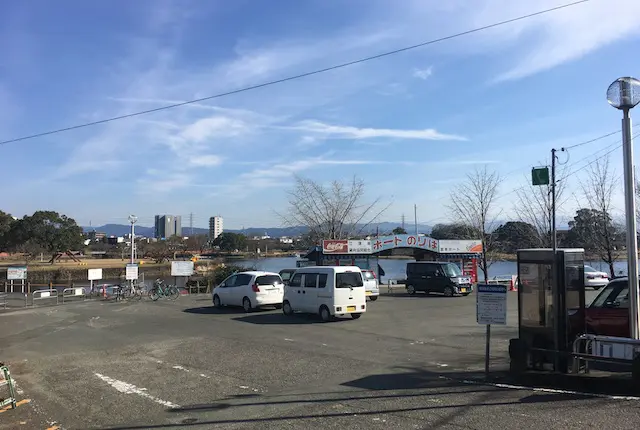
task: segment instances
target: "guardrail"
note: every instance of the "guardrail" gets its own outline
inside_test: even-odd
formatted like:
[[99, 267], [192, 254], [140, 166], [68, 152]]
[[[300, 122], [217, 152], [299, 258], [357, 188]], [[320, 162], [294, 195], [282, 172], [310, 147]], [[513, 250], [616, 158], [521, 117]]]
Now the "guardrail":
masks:
[[595, 362], [610, 363], [627, 365], [631, 366], [632, 376], [634, 380], [640, 380], [640, 340], [627, 338], [594, 335], [590, 334], [584, 334], [576, 338], [573, 343], [573, 349], [572, 354], [573, 358], [572, 369], [572, 373], [578, 373], [582, 368], [585, 373], [589, 373], [589, 362]]
[[72, 288], [67, 288], [63, 289], [62, 294], [62, 303], [64, 304], [66, 300], [77, 299], [81, 298], [83, 301], [86, 299], [86, 295], [85, 291], [83, 287], [76, 287]]
[[53, 299], [55, 298], [56, 304], [60, 303], [58, 301], [58, 290], [56, 289], [45, 289], [41, 290], [33, 291], [32, 296], [32, 306], [35, 306], [36, 300]]

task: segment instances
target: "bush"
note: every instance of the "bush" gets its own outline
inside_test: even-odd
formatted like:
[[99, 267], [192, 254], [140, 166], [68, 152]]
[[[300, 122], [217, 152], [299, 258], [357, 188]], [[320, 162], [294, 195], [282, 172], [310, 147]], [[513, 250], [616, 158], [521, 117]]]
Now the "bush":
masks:
[[213, 286], [217, 286], [219, 284], [234, 273], [253, 270], [257, 269], [254, 267], [247, 267], [235, 265], [226, 265], [222, 264], [211, 271], [207, 275], [207, 280], [210, 281]]

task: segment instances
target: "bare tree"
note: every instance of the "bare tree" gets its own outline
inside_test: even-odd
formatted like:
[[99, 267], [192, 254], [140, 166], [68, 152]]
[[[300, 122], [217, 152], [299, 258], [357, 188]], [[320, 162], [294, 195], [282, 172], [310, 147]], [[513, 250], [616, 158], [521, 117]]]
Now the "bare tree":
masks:
[[380, 208], [380, 198], [376, 198], [373, 202], [365, 202], [365, 186], [363, 181], [355, 177], [347, 183], [336, 181], [327, 186], [306, 178], [295, 176], [295, 185], [289, 193], [288, 204], [289, 204], [288, 213], [279, 215], [287, 226], [305, 226], [309, 228], [309, 236], [316, 242], [323, 239], [346, 239], [359, 234], [380, 216], [390, 205]]
[[[543, 247], [552, 247], [553, 243], [552, 226], [552, 188], [551, 184], [537, 186], [533, 185], [529, 178], [528, 185], [521, 188], [516, 191], [516, 196], [515, 211], [520, 221], [527, 223], [533, 226], [537, 234], [538, 246]], [[556, 179], [556, 208], [561, 207], [566, 201], [564, 196], [566, 183], [566, 172], [563, 168], [556, 176], [561, 179]]]
[[619, 184], [619, 178], [610, 166], [610, 160], [608, 156], [591, 164], [589, 174], [582, 184], [583, 195], [589, 208], [598, 215], [597, 220], [593, 223], [592, 230], [585, 239], [585, 243], [589, 244], [592, 251], [604, 262], [609, 266], [611, 277], [615, 277], [614, 264], [618, 258], [616, 243], [620, 239], [622, 230], [619, 225], [612, 220], [611, 213], [613, 209], [612, 202], [612, 197]]
[[496, 227], [496, 220], [500, 212], [495, 210], [495, 203], [499, 186], [502, 180], [497, 172], [488, 170], [486, 166], [482, 168], [477, 168], [472, 172], [468, 174], [466, 180], [453, 189], [450, 194], [451, 203], [449, 209], [454, 217], [461, 223], [466, 225], [481, 239], [483, 249], [481, 265], [485, 283], [488, 278], [488, 268], [492, 264], [495, 253], [494, 238], [492, 234]]

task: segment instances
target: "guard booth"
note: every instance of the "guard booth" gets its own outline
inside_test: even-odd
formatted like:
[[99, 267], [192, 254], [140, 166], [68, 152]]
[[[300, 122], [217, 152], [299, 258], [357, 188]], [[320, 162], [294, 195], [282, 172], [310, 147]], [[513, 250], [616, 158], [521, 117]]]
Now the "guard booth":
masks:
[[517, 251], [518, 280], [518, 338], [509, 340], [510, 367], [512, 372], [519, 373], [529, 370], [549, 370], [562, 373], [568, 373], [571, 356], [573, 339], [584, 331], [585, 290], [584, 285], [584, 249], [557, 249], [554, 256], [553, 249], [523, 249]]

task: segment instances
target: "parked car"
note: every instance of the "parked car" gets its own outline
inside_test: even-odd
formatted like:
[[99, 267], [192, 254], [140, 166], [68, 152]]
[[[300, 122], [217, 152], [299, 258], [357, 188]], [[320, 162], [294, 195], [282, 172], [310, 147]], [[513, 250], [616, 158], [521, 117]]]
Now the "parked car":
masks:
[[297, 269], [285, 290], [282, 312], [286, 315], [291, 315], [295, 312], [319, 314], [323, 321], [329, 321], [336, 316], [350, 315], [354, 319], [358, 319], [366, 310], [366, 299], [364, 283], [360, 268], [355, 266], [315, 266]]
[[283, 269], [279, 271], [279, 275], [280, 275], [285, 285], [287, 285], [289, 282], [291, 278], [297, 269]]
[[365, 292], [366, 296], [372, 301], [376, 301], [379, 296], [379, 286], [378, 281], [373, 270], [362, 270], [362, 275], [364, 280]]
[[470, 276], [464, 276], [460, 268], [455, 263], [447, 262], [428, 261], [426, 262], [413, 262], [407, 263], [406, 272], [407, 278], [406, 283], [406, 287], [408, 294], [413, 295], [419, 290], [428, 294], [432, 292], [441, 293], [448, 297], [459, 295], [467, 296], [473, 291], [473, 287]]
[[590, 287], [597, 290], [605, 286], [609, 283], [610, 279], [608, 274], [604, 272], [598, 271], [590, 266], [586, 265], [584, 267], [584, 281], [585, 287]]
[[[617, 278], [610, 281], [608, 284], [585, 310], [584, 330], [588, 333], [607, 336], [626, 337], [630, 337], [629, 302], [629, 297], [628, 278]], [[582, 327], [582, 322], [577, 320], [579, 313], [577, 310], [569, 310], [569, 316], [572, 327]]]
[[233, 274], [227, 278], [212, 291], [212, 297], [213, 305], [219, 308], [223, 306], [242, 306], [246, 312], [265, 306], [273, 306], [278, 309], [282, 306], [284, 291], [284, 284], [279, 274], [270, 272], [258, 271], [249, 271]]

